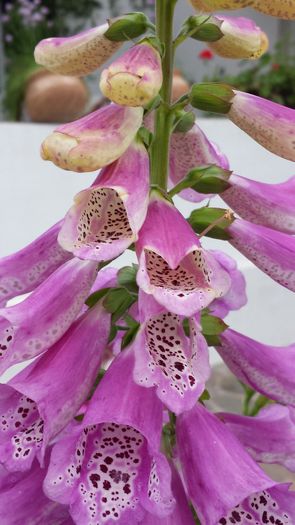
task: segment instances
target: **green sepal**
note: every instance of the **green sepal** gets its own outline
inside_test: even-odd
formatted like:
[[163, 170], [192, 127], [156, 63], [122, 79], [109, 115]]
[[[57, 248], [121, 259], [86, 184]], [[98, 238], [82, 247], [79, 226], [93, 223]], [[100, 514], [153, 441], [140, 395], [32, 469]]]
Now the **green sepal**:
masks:
[[209, 17], [205, 15], [199, 16], [192, 16], [187, 19], [184, 26], [187, 33], [191, 38], [201, 41], [212, 42], [220, 40], [224, 35], [220, 28], [222, 23], [222, 21], [214, 17]]
[[179, 132], [186, 133], [191, 130], [195, 123], [196, 116], [195, 115], [193, 111], [177, 110], [178, 111], [175, 111], [174, 123], [175, 121], [173, 132]]
[[112, 41], [126, 41], [131, 40], [140, 36], [144, 34], [149, 28], [151, 24], [147, 16], [142, 13], [138, 12], [132, 12], [111, 20], [109, 29], [105, 32], [104, 36]]
[[199, 400], [201, 402], [210, 400], [211, 398], [209, 391], [206, 388], [200, 397]]
[[187, 188], [191, 188], [198, 192], [206, 194], [216, 193], [215, 194], [221, 193], [230, 187], [228, 180], [233, 171], [224, 169], [219, 166], [212, 164], [208, 165], [200, 166], [191, 170], [183, 180], [179, 183], [170, 191], [170, 195], [174, 195]]
[[225, 331], [228, 327], [228, 325], [220, 318], [207, 313], [202, 313], [201, 317], [201, 321], [202, 333], [205, 335], [218, 335]]
[[116, 323], [126, 312], [130, 307], [137, 299], [135, 295], [130, 293], [126, 288], [111, 288], [108, 292], [104, 299], [103, 304], [105, 308], [108, 312], [112, 314], [112, 323]]
[[208, 346], [217, 347], [215, 346], [220, 346], [221, 344], [219, 337], [216, 335], [203, 334]]
[[137, 46], [139, 44], [147, 43], [159, 52], [160, 56], [163, 57], [165, 52], [165, 45], [155, 36], [149, 36], [137, 42]]
[[222, 114], [226, 114], [230, 111], [231, 107], [232, 100], [235, 95], [234, 91], [229, 85], [220, 83], [207, 83], [193, 84], [189, 96], [191, 105], [196, 108], [206, 111], [218, 113]]
[[149, 131], [146, 127], [142, 126], [139, 130], [137, 134], [137, 135], [141, 140], [146, 147], [148, 149], [149, 149], [153, 141], [153, 133]]
[[91, 308], [101, 299], [107, 294], [110, 289], [111, 288], [104, 288], [102, 289], [97, 291], [93, 293], [86, 299], [85, 304], [90, 308]]
[[212, 227], [206, 234], [206, 236], [222, 240], [229, 240], [231, 237], [230, 233], [228, 229], [235, 219], [233, 215], [230, 219], [230, 217], [225, 217], [226, 210], [221, 208], [203, 207], [193, 211], [188, 219], [189, 224], [190, 224], [196, 233], [200, 234], [215, 221], [219, 220], [218, 224]]
[[[127, 323], [129, 327], [128, 332], [127, 330], [124, 336], [123, 335], [121, 346], [121, 350], [124, 350], [134, 339], [140, 327], [140, 324], [135, 320], [129, 316], [128, 315], [129, 321], [126, 320]], [[130, 318], [131, 319], [133, 320], [131, 322]]]
[[138, 294], [138, 286], [136, 282], [136, 277], [138, 269], [138, 265], [134, 264], [130, 266], [123, 267], [119, 270], [117, 278], [118, 282], [118, 284], [122, 287], [126, 288], [131, 294]]

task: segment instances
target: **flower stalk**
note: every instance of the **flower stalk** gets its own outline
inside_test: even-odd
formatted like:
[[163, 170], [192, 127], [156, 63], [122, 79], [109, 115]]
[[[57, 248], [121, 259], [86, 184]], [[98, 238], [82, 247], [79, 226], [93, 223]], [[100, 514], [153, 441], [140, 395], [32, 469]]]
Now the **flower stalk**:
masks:
[[173, 114], [170, 107], [172, 86], [174, 56], [173, 39], [173, 26], [174, 12], [177, 0], [157, 0], [156, 5], [156, 34], [163, 47], [162, 65], [163, 77], [163, 81], [162, 88], [160, 93], [162, 101], [156, 112], [155, 121], [155, 128], [154, 139], [151, 150], [151, 183], [166, 191], [167, 188], [170, 138], [173, 121]]

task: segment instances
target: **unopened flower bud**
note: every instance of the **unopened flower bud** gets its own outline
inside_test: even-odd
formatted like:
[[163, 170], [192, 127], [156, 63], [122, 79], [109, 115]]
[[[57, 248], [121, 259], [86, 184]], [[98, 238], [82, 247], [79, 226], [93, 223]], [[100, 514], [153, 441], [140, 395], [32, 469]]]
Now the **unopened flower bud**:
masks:
[[150, 102], [158, 93], [162, 84], [162, 78], [161, 59], [158, 51], [151, 45], [147, 42], [142, 42], [141, 44], [134, 46], [116, 60], [106, 69], [102, 73], [100, 83], [100, 88], [104, 95], [117, 104], [131, 106], [144, 106]]
[[36, 46], [34, 56], [37, 63], [54, 72], [65, 75], [78, 76], [86, 75], [94, 71], [107, 61], [120, 47], [122, 42], [111, 41], [105, 35], [109, 27], [108, 23], [99, 26], [70, 37], [62, 38], [48, 38], [43, 40]]
[[49, 160], [63, 169], [78, 172], [88, 172], [93, 171], [109, 164], [120, 157], [126, 150], [133, 140], [142, 122], [143, 114], [142, 108], [131, 108], [119, 106], [112, 104], [90, 114], [76, 121], [60, 126], [43, 141], [41, 148], [41, 155], [44, 160]]
[[254, 59], [258, 58], [267, 51], [269, 43], [267, 36], [252, 20], [242, 17], [223, 17], [216, 17], [217, 22], [221, 23], [221, 30], [224, 36], [220, 39], [216, 41], [208, 43], [212, 50], [218, 55], [226, 58], [239, 59]]

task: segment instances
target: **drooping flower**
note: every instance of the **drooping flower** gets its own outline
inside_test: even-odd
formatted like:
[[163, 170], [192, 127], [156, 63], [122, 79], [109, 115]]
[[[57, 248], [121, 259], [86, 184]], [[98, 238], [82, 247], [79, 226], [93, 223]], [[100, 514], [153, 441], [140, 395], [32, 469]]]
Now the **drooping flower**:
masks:
[[47, 498], [42, 489], [42, 484], [46, 473], [46, 469], [41, 469], [36, 459], [30, 471], [25, 473], [11, 474], [2, 472], [0, 483], [1, 488], [0, 495], [0, 519], [1, 525], [70, 525], [74, 525], [74, 521], [72, 520], [66, 507], [55, 502]]
[[188, 0], [195, 9], [205, 12], [211, 12], [220, 10], [225, 9], [239, 9], [245, 7], [249, 5], [249, 0]]
[[295, 161], [295, 131], [294, 126], [295, 110], [257, 96], [239, 91], [235, 91], [228, 117], [239, 127], [265, 148], [275, 154], [290, 161]]
[[51, 346], [62, 337], [79, 313], [95, 279], [97, 272], [97, 264], [91, 261], [82, 261], [74, 257], [58, 269], [28, 297], [20, 303], [9, 307], [0, 309], [0, 373], [2, 373], [13, 364], [32, 358], [40, 354]]
[[184, 318], [178, 315], [169, 312], [155, 301], [152, 297], [141, 292], [139, 296], [139, 315], [140, 329], [132, 345], [135, 357], [134, 379], [141, 386], [150, 388], [156, 386], [158, 398], [174, 413], [178, 414], [193, 407], [197, 400], [203, 392], [210, 373], [208, 349], [206, 341], [201, 333], [200, 327], [194, 317], [190, 319], [190, 334], [188, 338], [184, 331], [183, 324]]
[[91, 187], [81, 192], [76, 196], [74, 205], [67, 214], [59, 235], [58, 240], [64, 249], [72, 252], [79, 257], [99, 261], [112, 259], [118, 256], [136, 240], [140, 229], [144, 221], [147, 212], [149, 193], [149, 161], [148, 154], [144, 146], [139, 142], [133, 142], [126, 152], [115, 162], [103, 170]]
[[160, 54], [148, 41], [144, 41], [139, 44], [134, 46], [116, 60], [112, 62], [110, 66], [102, 72], [100, 83], [100, 89], [105, 96], [117, 104], [130, 106], [134, 107], [139, 106], [144, 106], [154, 99], [160, 90], [163, 80]]
[[220, 413], [219, 416], [227, 426], [235, 435], [256, 461], [269, 464], [280, 464], [295, 473], [295, 412], [293, 407], [276, 404], [272, 404], [263, 408], [256, 417], [243, 416], [238, 414]]
[[220, 28], [224, 36], [217, 41], [208, 43], [211, 49], [218, 55], [226, 58], [237, 59], [256, 59], [266, 52], [269, 44], [267, 36], [251, 19], [240, 17], [228, 17], [223, 15], [215, 17], [221, 24]]
[[255, 181], [233, 174], [229, 177], [230, 188], [225, 191], [221, 194], [222, 199], [236, 212], [243, 218], [251, 222], [286, 233], [295, 234], [295, 175], [285, 182], [276, 184], [271, 184]]
[[[177, 184], [193, 169], [199, 166], [211, 164], [215, 164], [224, 169], [228, 169], [229, 165], [228, 160], [225, 155], [221, 153], [216, 145], [209, 140], [199, 126], [196, 123], [193, 128], [187, 133], [178, 132], [172, 134], [170, 146], [170, 172], [169, 170], [170, 184], [174, 186]], [[202, 194], [190, 188], [184, 190], [179, 193], [180, 197], [193, 202], [199, 202], [211, 196], [207, 194]]]
[[242, 219], [235, 219], [228, 230], [231, 236], [229, 242], [266, 274], [278, 283], [292, 291], [295, 291], [295, 237], [258, 225], [249, 222]]
[[100, 109], [76, 121], [60, 126], [43, 141], [41, 148], [41, 155], [44, 160], [49, 160], [63, 169], [78, 172], [87, 172], [94, 171], [111, 163], [119, 158], [131, 144], [142, 122], [143, 112], [142, 108], [131, 108], [111, 104]]
[[14, 254], [4, 257], [0, 259], [0, 306], [5, 306], [8, 300], [17, 296], [30, 292], [39, 285], [52, 273], [61, 265], [71, 258], [70, 254], [61, 248], [57, 240], [57, 236], [62, 224], [60, 221], [27, 246]]
[[48, 38], [43, 40], [36, 46], [34, 55], [36, 63], [41, 65], [55, 73], [66, 75], [79, 76], [86, 75], [97, 69], [107, 61], [121, 46], [123, 42], [110, 41], [105, 35], [110, 25], [106, 23], [97, 27], [89, 29], [71, 37], [61, 38]]
[[210, 305], [210, 312], [217, 317], [222, 318], [226, 317], [230, 311], [237, 310], [241, 308], [247, 303], [246, 286], [245, 278], [242, 272], [238, 269], [236, 261], [226, 253], [218, 250], [211, 250], [211, 252], [223, 268], [229, 273], [231, 280], [231, 286], [227, 293], [223, 296], [213, 301]]
[[277, 347], [263, 344], [237, 332], [231, 329], [227, 329], [226, 331], [219, 335], [220, 345], [216, 349], [230, 370], [244, 383], [269, 398], [284, 404], [295, 406], [295, 385], [294, 370], [295, 348], [295, 344], [285, 347]]
[[[212, 254], [202, 249], [198, 238], [186, 221], [173, 205], [154, 192], [151, 199], [146, 220], [139, 234], [139, 238], [136, 244], [136, 250], [139, 261], [139, 270], [137, 274], [137, 281], [139, 286], [145, 293], [154, 295], [155, 300], [171, 312], [189, 317], [207, 306], [216, 298], [224, 295], [230, 289], [230, 278], [228, 274], [219, 264]], [[169, 236], [166, 235], [169, 229]]]
[[[178, 454], [181, 464], [188, 495], [194, 506], [202, 524], [211, 525], [225, 525], [235, 523], [249, 523], [244, 520], [246, 511], [249, 513], [249, 522], [262, 523], [262, 512], [268, 519], [272, 513], [277, 518], [290, 518], [284, 522], [291, 525], [295, 516], [295, 493], [288, 493], [284, 486], [279, 486], [264, 473], [246, 451], [237, 439], [223, 423], [199, 403], [193, 410], [183, 413], [177, 418], [176, 429]], [[271, 507], [273, 500], [275, 505]], [[268, 523], [276, 523], [274, 520]]]
[[160, 444], [162, 425], [162, 407], [153, 390], [139, 387], [132, 381], [132, 371], [134, 364], [133, 354], [126, 350], [115, 359], [105, 375], [90, 402], [81, 425], [72, 426], [62, 439], [54, 445], [49, 468], [44, 485], [45, 492], [51, 499], [68, 505], [77, 525], [94, 525], [103, 521], [107, 525], [115, 521], [124, 524], [141, 522], [147, 512], [162, 518], [171, 513], [175, 502], [171, 492], [171, 471], [167, 461], [160, 451]]
[[48, 444], [71, 420], [87, 397], [97, 376], [103, 353], [108, 341], [110, 326], [110, 315], [99, 303], [84, 314], [75, 322], [59, 341], [44, 354], [5, 384], [0, 385], [0, 460], [8, 470], [28, 470], [31, 466], [35, 455], [43, 465], [45, 451]]

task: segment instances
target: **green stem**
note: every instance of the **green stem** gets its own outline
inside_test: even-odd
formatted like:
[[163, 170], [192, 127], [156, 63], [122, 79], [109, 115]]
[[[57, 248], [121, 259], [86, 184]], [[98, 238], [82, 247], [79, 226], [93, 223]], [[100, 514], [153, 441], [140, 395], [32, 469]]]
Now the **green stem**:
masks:
[[155, 185], [166, 191], [167, 187], [169, 160], [169, 151], [171, 130], [173, 121], [173, 114], [170, 109], [173, 73], [174, 54], [173, 47], [173, 25], [174, 11], [177, 0], [156, 0], [156, 33], [164, 48], [164, 55], [162, 60], [163, 80], [162, 88], [160, 93], [162, 101], [158, 109], [156, 110], [154, 139], [151, 151], [151, 184]]

